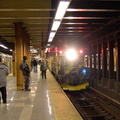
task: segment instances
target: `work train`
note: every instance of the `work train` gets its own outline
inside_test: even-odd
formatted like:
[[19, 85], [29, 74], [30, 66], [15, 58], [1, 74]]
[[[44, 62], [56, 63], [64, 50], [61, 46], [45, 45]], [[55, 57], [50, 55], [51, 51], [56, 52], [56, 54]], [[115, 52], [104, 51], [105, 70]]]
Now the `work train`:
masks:
[[65, 54], [60, 54], [56, 56], [49, 57], [48, 60], [48, 66], [50, 70], [53, 74], [60, 85], [79, 86], [78, 85], [86, 84], [85, 85], [85, 87], [89, 85], [89, 81], [90, 73], [89, 69], [86, 66], [86, 59], [85, 54], [84, 56], [82, 49], [79, 53], [75, 53], [75, 51], [71, 49], [70, 48], [69, 52], [63, 53]]
[[8, 66], [10, 73], [13, 71], [13, 61], [12, 63], [13, 59], [12, 55], [7, 54], [0, 52], [0, 62], [2, 62], [6, 64]]

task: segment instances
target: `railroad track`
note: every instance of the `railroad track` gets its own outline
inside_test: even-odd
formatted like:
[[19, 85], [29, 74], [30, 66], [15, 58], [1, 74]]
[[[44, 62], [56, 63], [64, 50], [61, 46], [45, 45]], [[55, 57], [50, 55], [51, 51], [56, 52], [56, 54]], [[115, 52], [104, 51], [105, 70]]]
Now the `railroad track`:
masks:
[[65, 89], [65, 92], [68, 97], [71, 101], [78, 111], [82, 116], [84, 120], [120, 120], [120, 104], [119, 104], [105, 96], [94, 90], [90, 88], [86, 88], [88, 89], [77, 91], [66, 91]]

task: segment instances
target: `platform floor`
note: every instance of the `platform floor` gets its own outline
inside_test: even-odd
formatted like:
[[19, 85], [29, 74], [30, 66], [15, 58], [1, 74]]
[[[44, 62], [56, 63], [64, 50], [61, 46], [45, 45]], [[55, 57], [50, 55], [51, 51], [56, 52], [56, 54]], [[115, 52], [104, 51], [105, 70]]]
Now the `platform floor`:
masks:
[[38, 71], [37, 73], [31, 72], [31, 76], [30, 78], [31, 82], [30, 85], [31, 91], [17, 91], [16, 88], [16, 78], [10, 74], [7, 78], [7, 94], [8, 96], [7, 100], [7, 104], [0, 103], [0, 120], [83, 120], [76, 110], [67, 97], [64, 93], [63, 91], [52, 75], [48, 69], [47, 72], [47, 79], [42, 79], [40, 74], [39, 67], [38, 65]]

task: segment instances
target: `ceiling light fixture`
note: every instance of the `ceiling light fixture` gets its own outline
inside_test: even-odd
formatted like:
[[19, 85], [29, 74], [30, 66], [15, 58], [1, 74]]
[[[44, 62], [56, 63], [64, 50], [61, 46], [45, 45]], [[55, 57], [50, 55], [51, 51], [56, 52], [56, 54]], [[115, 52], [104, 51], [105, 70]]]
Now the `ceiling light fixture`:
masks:
[[55, 19], [60, 20], [62, 20], [67, 9], [70, 3], [70, 0], [61, 0], [59, 3], [55, 17]]
[[49, 36], [48, 42], [52, 42], [53, 38], [50, 38]]
[[3, 45], [1, 43], [0, 46], [1, 47], [5, 49], [7, 49], [9, 48]]
[[[60, 0], [56, 13], [55, 17], [53, 21], [53, 23], [50, 34], [48, 40], [48, 42], [52, 42], [53, 39], [58, 29], [65, 14], [65, 12], [66, 12], [69, 5], [71, 1], [72, 0]], [[52, 37], [51, 33], [52, 35], [54, 30], [54, 34]]]
[[60, 25], [61, 21], [56, 21], [56, 19], [53, 23], [51, 31], [57, 31]]
[[50, 32], [50, 34], [49, 38], [50, 38], [54, 37], [56, 32]]

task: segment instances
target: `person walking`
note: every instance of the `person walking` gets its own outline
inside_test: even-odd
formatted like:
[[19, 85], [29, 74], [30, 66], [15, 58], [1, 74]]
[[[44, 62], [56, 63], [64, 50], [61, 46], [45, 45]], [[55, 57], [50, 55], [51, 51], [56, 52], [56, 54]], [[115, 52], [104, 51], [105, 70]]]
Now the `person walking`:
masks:
[[7, 92], [6, 88], [7, 84], [6, 77], [9, 73], [9, 71], [7, 65], [3, 64], [5, 63], [0, 62], [0, 90], [2, 94], [2, 99], [4, 104], [8, 103], [7, 102]]
[[34, 58], [33, 62], [32, 60], [33, 71], [36, 72], [37, 72], [37, 62], [35, 58]]
[[42, 77], [42, 79], [45, 78], [46, 80], [46, 75], [47, 65], [45, 61], [46, 60], [42, 60], [40, 68]]
[[24, 87], [25, 91], [30, 91], [29, 87], [30, 81], [30, 77], [29, 79], [30, 75], [30, 70], [28, 65], [26, 61], [27, 60], [27, 56], [23, 56], [23, 60], [20, 64], [20, 70], [22, 71], [24, 78]]

